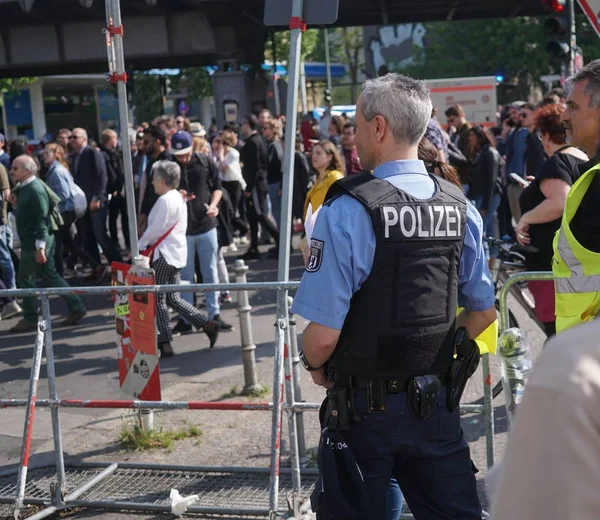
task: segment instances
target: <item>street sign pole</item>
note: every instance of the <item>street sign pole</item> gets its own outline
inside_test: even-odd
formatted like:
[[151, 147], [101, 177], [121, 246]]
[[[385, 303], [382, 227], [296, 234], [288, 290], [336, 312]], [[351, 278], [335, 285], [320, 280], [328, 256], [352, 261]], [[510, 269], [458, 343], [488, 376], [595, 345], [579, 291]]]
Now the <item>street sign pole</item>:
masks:
[[305, 67], [305, 63], [304, 60], [301, 60], [300, 65], [300, 86], [301, 106], [301, 110], [304, 117], [308, 112], [307, 87]]
[[577, 45], [576, 30], [575, 7], [575, 0], [569, 0], [569, 68], [569, 76], [573, 76], [576, 72], [576, 61]]
[[[116, 83], [119, 103], [120, 128], [123, 157], [126, 201], [128, 221], [125, 225], [129, 226], [131, 256], [134, 263], [139, 256], [139, 252], [136, 211], [134, 195], [134, 185], [131, 148], [129, 142], [129, 128], [127, 94], [126, 88], [127, 76], [125, 71], [123, 39], [124, 34], [121, 16], [120, 0], [106, 0], [105, 4], [107, 25], [106, 32], [106, 39], [110, 79], [112, 83]], [[153, 425], [153, 410], [140, 410], [139, 415], [144, 429], [151, 430]]]
[[280, 95], [279, 91], [277, 65], [277, 48], [275, 34], [273, 30], [272, 35], [272, 47], [273, 69], [272, 77], [273, 77], [274, 103], [275, 117], [280, 117], [281, 113]]
[[[292, 199], [293, 194], [296, 133], [298, 110], [298, 96], [300, 77], [302, 35], [306, 27], [303, 17], [303, 0], [293, 0], [291, 17], [289, 21], [290, 35], [290, 53], [288, 63], [288, 85], [286, 119], [284, 161], [282, 188], [282, 212], [280, 221], [279, 242], [278, 281], [289, 281], [291, 239]], [[286, 334], [286, 327], [289, 322], [287, 300], [289, 293], [285, 290], [279, 290], [277, 304], [277, 334]], [[291, 463], [293, 488], [298, 494], [300, 491], [300, 476], [298, 447], [297, 443], [291, 447]], [[289, 419], [290, 431], [296, 432], [296, 414], [292, 413]]]
[[324, 42], [325, 48], [326, 66], [327, 88], [331, 93], [332, 90], [331, 64], [330, 55], [329, 34], [327, 26], [324, 29]]
[[107, 32], [107, 44], [112, 45], [112, 52], [109, 47], [109, 62], [110, 82], [116, 83], [119, 103], [120, 129], [123, 157], [126, 199], [130, 240], [130, 246], [132, 258], [139, 256], [136, 212], [134, 194], [134, 186], [131, 148], [129, 144], [129, 128], [127, 94], [126, 88], [127, 78], [124, 62], [123, 35], [123, 28], [121, 18], [120, 0], [106, 0]]
[[[308, 23], [319, 25], [336, 23], [339, 4], [338, 0], [265, 0], [265, 14], [264, 21], [266, 25], [279, 26], [288, 25], [290, 30], [290, 51], [288, 63], [288, 85], [282, 189], [282, 210], [279, 233], [278, 281], [289, 281], [291, 238], [292, 202], [294, 182], [294, 171], [298, 109], [298, 96], [300, 77], [302, 35]], [[280, 441], [282, 406], [283, 385], [282, 378], [284, 362], [291, 366], [288, 347], [284, 345], [289, 342], [289, 321], [287, 300], [288, 294], [287, 290], [278, 290], [276, 321], [276, 342], [273, 393], [273, 414], [272, 439], [276, 441], [271, 459], [269, 507], [272, 515], [278, 510]], [[300, 475], [296, 420], [296, 414], [292, 409], [288, 417], [288, 425], [290, 433], [291, 471], [295, 503], [300, 497]], [[293, 385], [291, 380], [285, 382], [288, 403], [294, 402]]]

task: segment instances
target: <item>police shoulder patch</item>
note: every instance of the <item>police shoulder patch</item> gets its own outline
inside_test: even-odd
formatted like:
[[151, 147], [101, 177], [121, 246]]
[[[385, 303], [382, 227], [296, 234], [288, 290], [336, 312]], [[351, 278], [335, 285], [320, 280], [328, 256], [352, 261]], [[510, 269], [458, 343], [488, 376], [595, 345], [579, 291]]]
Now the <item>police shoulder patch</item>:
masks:
[[324, 241], [312, 238], [310, 246], [310, 252], [308, 260], [306, 267], [306, 272], [314, 272], [318, 271], [321, 266], [322, 262], [324, 245]]

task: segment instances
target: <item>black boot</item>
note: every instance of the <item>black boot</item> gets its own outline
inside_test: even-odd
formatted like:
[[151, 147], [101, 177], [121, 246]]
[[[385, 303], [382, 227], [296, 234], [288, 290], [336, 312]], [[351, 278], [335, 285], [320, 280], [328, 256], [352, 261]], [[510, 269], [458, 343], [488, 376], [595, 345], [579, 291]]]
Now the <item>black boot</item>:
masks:
[[174, 353], [172, 346], [170, 342], [161, 342], [163, 343], [159, 343], [158, 347], [161, 354], [161, 357], [166, 358], [171, 357], [175, 354]]
[[206, 334], [209, 340], [210, 344], [210, 348], [214, 347], [218, 338], [219, 332], [221, 328], [220, 322], [213, 320], [211, 320], [204, 325], [203, 328], [204, 333]]

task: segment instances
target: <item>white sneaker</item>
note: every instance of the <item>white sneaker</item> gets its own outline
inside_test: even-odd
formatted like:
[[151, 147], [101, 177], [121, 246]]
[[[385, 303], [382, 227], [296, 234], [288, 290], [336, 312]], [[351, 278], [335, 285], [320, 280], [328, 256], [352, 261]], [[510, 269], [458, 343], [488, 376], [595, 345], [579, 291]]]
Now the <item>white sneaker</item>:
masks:
[[228, 247], [228, 252], [236, 252], [238, 249], [235, 243], [233, 241]]
[[22, 309], [18, 303], [14, 299], [8, 303], [4, 305], [1, 315], [2, 319], [9, 319], [17, 316], [22, 313]]
[[241, 245], [245, 245], [249, 243], [248, 237], [244, 236], [240, 238], [240, 243]]

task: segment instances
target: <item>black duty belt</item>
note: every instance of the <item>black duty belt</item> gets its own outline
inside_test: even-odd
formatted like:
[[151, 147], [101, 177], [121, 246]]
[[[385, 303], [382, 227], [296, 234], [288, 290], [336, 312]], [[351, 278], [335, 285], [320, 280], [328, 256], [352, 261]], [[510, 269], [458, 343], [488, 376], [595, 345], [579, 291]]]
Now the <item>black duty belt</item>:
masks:
[[[408, 384], [415, 376], [381, 380], [375, 380], [355, 376], [351, 378], [351, 382], [353, 390], [361, 390], [368, 389], [370, 383], [382, 381], [385, 386], [386, 393], [391, 394], [396, 394], [406, 392], [408, 391]], [[443, 386], [447, 386], [448, 378], [448, 374], [441, 375], [436, 374]]]

